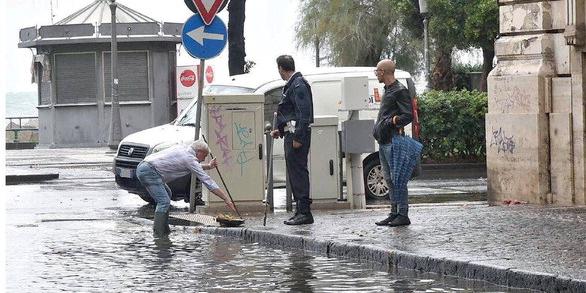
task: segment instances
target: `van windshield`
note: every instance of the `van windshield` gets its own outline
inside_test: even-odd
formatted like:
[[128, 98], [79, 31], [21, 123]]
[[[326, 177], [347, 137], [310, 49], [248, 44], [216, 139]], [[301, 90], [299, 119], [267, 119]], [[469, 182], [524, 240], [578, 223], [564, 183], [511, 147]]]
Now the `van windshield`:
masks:
[[[210, 85], [203, 89], [203, 93], [207, 95], [210, 94], [233, 94], [252, 93], [255, 89], [244, 87], [224, 85]], [[191, 108], [187, 109], [185, 115], [182, 116], [180, 120], [175, 123], [175, 125], [180, 126], [195, 126], [197, 103], [193, 103]]]
[[195, 126], [197, 103], [193, 103], [191, 108], [186, 109], [186, 114], [182, 116], [180, 120], [175, 123], [175, 125], [180, 126]]

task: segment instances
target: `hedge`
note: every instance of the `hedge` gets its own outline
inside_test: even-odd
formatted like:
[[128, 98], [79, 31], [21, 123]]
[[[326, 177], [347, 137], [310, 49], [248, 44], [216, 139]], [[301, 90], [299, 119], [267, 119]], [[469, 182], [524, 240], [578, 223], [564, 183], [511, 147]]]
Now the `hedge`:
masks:
[[462, 91], [429, 91], [419, 98], [419, 118], [421, 125], [420, 138], [424, 144], [423, 161], [428, 163], [457, 162], [484, 162], [486, 156], [485, 133], [485, 115], [488, 109], [488, 101], [486, 92], [460, 90]]

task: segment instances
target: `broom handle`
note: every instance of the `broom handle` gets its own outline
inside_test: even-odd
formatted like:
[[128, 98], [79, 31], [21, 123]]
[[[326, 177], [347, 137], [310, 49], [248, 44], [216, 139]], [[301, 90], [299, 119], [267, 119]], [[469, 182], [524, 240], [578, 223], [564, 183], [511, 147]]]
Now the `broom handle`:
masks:
[[[216, 164], [215, 168], [223, 184], [232, 203], [233, 204], [237, 214], [240, 218], [242, 218], [241, 214], [240, 214], [230, 193], [227, 186], [219, 169]], [[206, 144], [207, 144], [207, 139], [206, 141], [205, 135], [202, 134], [203, 139]], [[210, 150], [210, 153], [209, 153], [212, 159], [214, 159], [214, 157]]]

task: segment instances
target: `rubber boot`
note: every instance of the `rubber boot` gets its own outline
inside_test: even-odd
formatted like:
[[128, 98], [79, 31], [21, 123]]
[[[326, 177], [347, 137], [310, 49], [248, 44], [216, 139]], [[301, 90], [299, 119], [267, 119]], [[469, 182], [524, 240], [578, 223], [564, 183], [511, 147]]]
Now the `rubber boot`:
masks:
[[171, 233], [169, 222], [169, 210], [165, 213], [166, 215], [164, 229], [165, 227], [165, 231], [167, 235]]
[[155, 212], [154, 217], [154, 222], [153, 227], [154, 237], [158, 238], [167, 236], [169, 232], [168, 221], [168, 212]]

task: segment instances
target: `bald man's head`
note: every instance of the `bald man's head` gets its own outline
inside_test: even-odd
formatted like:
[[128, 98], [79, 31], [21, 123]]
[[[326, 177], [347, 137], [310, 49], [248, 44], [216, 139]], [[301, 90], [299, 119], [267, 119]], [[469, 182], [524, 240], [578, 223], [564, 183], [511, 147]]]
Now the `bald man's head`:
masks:
[[392, 60], [388, 59], [383, 59], [385, 60], [381, 60], [377, 65], [377, 69], [382, 69], [386, 72], [394, 74], [395, 68], [395, 64]]
[[389, 84], [395, 81], [394, 73], [395, 71], [395, 64], [392, 60], [388, 59], [385, 59], [378, 62], [376, 69], [376, 75], [378, 79], [378, 81], [382, 83]]

